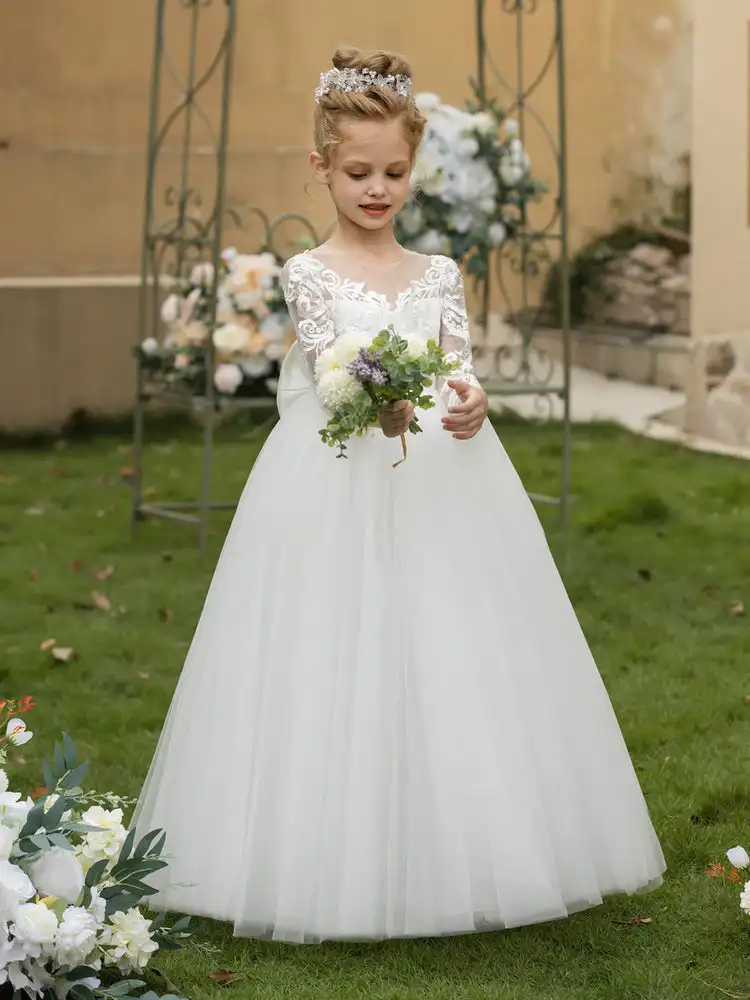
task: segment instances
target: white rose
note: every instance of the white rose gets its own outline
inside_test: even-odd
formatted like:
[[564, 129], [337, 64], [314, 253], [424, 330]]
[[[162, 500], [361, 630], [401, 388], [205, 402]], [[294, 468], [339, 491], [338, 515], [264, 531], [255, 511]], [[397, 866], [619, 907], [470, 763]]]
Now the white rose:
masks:
[[441, 98], [437, 94], [430, 92], [422, 92], [415, 95], [414, 100], [419, 110], [424, 114], [428, 114], [441, 106]]
[[740, 897], [740, 907], [746, 914], [750, 915], [750, 880], [744, 884], [744, 889]]
[[12, 830], [8, 827], [4, 825], [0, 825], [0, 860], [8, 861], [15, 842], [15, 836]]
[[737, 869], [743, 869], [750, 866], [750, 856], [744, 848], [740, 846], [731, 849], [727, 852], [727, 856], [731, 864]]
[[496, 222], [490, 225], [488, 232], [490, 243], [495, 247], [502, 245], [505, 241], [507, 237], [507, 227], [501, 222]]
[[15, 746], [21, 746], [29, 742], [33, 737], [33, 732], [29, 731], [25, 722], [17, 718], [13, 718], [8, 721], [6, 729], [6, 734], [10, 741]]
[[267, 354], [257, 354], [242, 361], [240, 365], [243, 372], [250, 378], [254, 379], [263, 377], [269, 373], [272, 367], [272, 363]]
[[74, 967], [86, 964], [87, 960], [97, 945], [98, 924], [96, 920], [86, 909], [78, 907], [68, 907], [64, 912], [56, 937], [55, 958], [59, 965]]
[[399, 214], [398, 219], [404, 231], [407, 235], [413, 236], [420, 232], [424, 225], [424, 219], [422, 211], [419, 205], [411, 203], [407, 205]]
[[43, 903], [24, 903], [18, 907], [14, 922], [14, 933], [27, 944], [47, 950], [54, 942], [58, 926], [58, 920], [56, 914]]
[[24, 903], [35, 895], [35, 890], [32, 882], [20, 868], [6, 860], [1, 860], [0, 865], [0, 922], [12, 920], [19, 905]]
[[170, 324], [177, 321], [180, 317], [182, 304], [180, 298], [176, 293], [171, 293], [164, 301], [161, 308], [161, 319], [166, 324]]
[[156, 338], [151, 337], [144, 340], [141, 344], [141, 351], [148, 356], [152, 355], [158, 352], [159, 348], [159, 344]]
[[0, 794], [7, 792], [9, 787], [9, 781], [7, 773], [2, 769], [0, 767]]
[[85, 877], [80, 861], [69, 851], [61, 847], [56, 847], [44, 852], [30, 867], [29, 874], [40, 896], [52, 896], [61, 898], [70, 904], [76, 903], [84, 887]]
[[150, 936], [150, 921], [143, 917], [138, 908], [133, 908], [125, 913], [120, 912], [113, 915], [101, 933], [99, 941], [106, 951], [107, 959], [125, 974], [145, 968], [154, 952], [158, 951], [158, 945]]
[[286, 317], [282, 314], [277, 313], [268, 315], [260, 324], [259, 329], [261, 333], [268, 340], [275, 343], [280, 343], [284, 341], [289, 325]]
[[235, 323], [228, 323], [216, 329], [214, 333], [213, 340], [214, 345], [217, 350], [225, 353], [234, 354], [239, 354], [244, 353], [248, 350], [250, 342], [250, 331], [245, 327]]
[[231, 395], [235, 393], [243, 381], [243, 375], [241, 369], [235, 364], [221, 364], [217, 366], [214, 375], [214, 385], [219, 392]]
[[344, 333], [336, 339], [333, 345], [333, 349], [336, 357], [341, 367], [345, 367], [353, 361], [359, 353], [361, 349], [369, 346], [372, 339], [362, 334], [354, 331]]
[[433, 229], [428, 231], [423, 234], [416, 240], [414, 245], [415, 249], [422, 253], [430, 255], [450, 253], [451, 246], [449, 238], [445, 235]]
[[427, 353], [427, 344], [425, 340], [419, 336], [414, 334], [408, 334], [403, 337], [407, 344], [407, 348], [406, 355], [409, 360], [415, 360], [423, 356]]
[[96, 805], [84, 813], [81, 820], [85, 825], [100, 828], [85, 835], [83, 843], [77, 847], [76, 852], [84, 871], [88, 871], [97, 861], [106, 860], [110, 861], [118, 857], [128, 833], [122, 823], [123, 813], [121, 809], [108, 811]]
[[11, 828], [19, 828], [25, 824], [28, 814], [33, 806], [33, 801], [28, 798], [22, 801], [20, 793], [10, 792], [5, 792], [0, 794], [0, 822]]
[[345, 370], [340, 367], [323, 374], [318, 383], [318, 393], [325, 406], [333, 410], [346, 403], [354, 401], [363, 391], [358, 382]]

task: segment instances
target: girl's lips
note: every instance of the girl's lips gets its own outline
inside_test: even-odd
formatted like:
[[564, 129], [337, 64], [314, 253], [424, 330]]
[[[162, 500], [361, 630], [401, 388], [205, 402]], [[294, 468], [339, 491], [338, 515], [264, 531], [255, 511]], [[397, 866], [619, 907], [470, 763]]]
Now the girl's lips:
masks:
[[386, 205], [363, 205], [362, 208], [367, 214], [377, 216], [386, 214], [390, 207]]

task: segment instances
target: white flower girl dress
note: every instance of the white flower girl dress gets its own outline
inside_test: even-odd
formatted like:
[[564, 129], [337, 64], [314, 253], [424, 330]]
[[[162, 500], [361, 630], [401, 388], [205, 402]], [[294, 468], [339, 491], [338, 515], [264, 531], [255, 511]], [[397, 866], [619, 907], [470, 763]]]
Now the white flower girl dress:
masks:
[[233, 922], [236, 935], [302, 942], [450, 935], [552, 920], [600, 903], [606, 894], [640, 891], [659, 884], [666, 865], [612, 707], [549, 551], [539, 520], [513, 467], [489, 423], [472, 441], [457, 441], [441, 427], [446, 389], [436, 386], [437, 408], [419, 415], [425, 433], [410, 440], [409, 459], [394, 471], [401, 444], [374, 430], [351, 444], [344, 461], [318, 439], [327, 417], [315, 394], [314, 358], [345, 330], [374, 335], [387, 325], [436, 339], [461, 362], [460, 377], [473, 380], [463, 285], [457, 266], [446, 257], [409, 254], [389, 278], [393, 288], [374, 288], [346, 273], [322, 248], [291, 258], [282, 276], [298, 339], [284, 366], [279, 392], [281, 418], [253, 468], [229, 532], [136, 814], [138, 830], [165, 828], [172, 862], [156, 906]]

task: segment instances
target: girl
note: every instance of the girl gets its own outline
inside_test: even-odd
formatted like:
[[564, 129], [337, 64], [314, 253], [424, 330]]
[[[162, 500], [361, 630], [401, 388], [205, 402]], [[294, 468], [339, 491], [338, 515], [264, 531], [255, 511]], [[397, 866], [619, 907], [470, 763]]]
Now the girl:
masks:
[[[316, 94], [314, 172], [333, 198], [339, 225], [327, 244], [289, 260], [282, 278], [298, 341], [285, 363], [279, 390], [280, 421], [254, 467], [230, 529], [136, 815], [138, 828], [169, 831], [173, 880], [155, 900], [160, 907], [233, 922], [235, 934], [297, 942], [448, 935], [548, 921], [600, 903], [605, 894], [640, 891], [659, 883], [665, 864], [615, 716], [525, 491], [491, 426], [485, 422], [488, 402], [473, 373], [462, 278], [453, 260], [404, 251], [395, 241], [392, 222], [408, 196], [410, 175], [425, 123], [412, 100], [409, 66], [398, 56], [339, 51]], [[397, 472], [391, 468], [412, 412], [394, 405], [381, 413], [380, 426], [349, 446], [348, 461], [337, 461], [317, 435], [328, 419], [316, 396], [315, 358], [343, 331], [373, 334], [388, 326], [438, 339], [460, 366], [454, 378], [433, 388], [437, 406], [420, 417], [424, 431]]]

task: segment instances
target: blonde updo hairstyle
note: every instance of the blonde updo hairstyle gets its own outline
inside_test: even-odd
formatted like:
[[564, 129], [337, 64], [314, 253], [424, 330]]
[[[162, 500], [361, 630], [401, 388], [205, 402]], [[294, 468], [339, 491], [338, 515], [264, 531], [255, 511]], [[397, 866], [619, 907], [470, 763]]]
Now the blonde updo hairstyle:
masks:
[[[333, 154], [345, 137], [346, 119], [384, 121], [401, 118], [405, 138], [410, 148], [413, 160], [423, 135], [426, 122], [415, 103], [413, 97], [400, 95], [389, 86], [373, 86], [362, 92], [351, 92], [340, 89], [334, 89], [321, 96], [315, 108], [314, 132], [316, 149], [326, 167], [330, 165]], [[411, 76], [411, 66], [402, 56], [380, 50], [369, 54], [358, 49], [347, 48], [337, 50], [332, 61], [336, 69], [368, 70], [383, 76]]]

